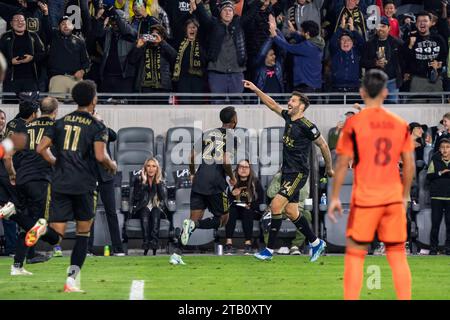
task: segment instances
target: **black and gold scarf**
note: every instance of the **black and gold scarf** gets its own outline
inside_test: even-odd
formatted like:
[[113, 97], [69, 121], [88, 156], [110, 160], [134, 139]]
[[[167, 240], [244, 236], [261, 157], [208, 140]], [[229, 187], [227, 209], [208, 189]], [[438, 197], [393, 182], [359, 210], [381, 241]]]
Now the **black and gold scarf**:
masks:
[[184, 54], [186, 49], [191, 45], [190, 55], [189, 60], [189, 65], [188, 74], [195, 75], [200, 77], [204, 75], [201, 67], [200, 50], [200, 46], [198, 41], [196, 40], [192, 42], [185, 38], [181, 44], [179, 48], [174, 68], [173, 80], [178, 82], [181, 72], [181, 68]]
[[157, 88], [161, 88], [161, 53], [160, 46], [150, 47], [150, 46], [145, 49], [144, 72], [144, 76], [142, 82], [142, 87]]

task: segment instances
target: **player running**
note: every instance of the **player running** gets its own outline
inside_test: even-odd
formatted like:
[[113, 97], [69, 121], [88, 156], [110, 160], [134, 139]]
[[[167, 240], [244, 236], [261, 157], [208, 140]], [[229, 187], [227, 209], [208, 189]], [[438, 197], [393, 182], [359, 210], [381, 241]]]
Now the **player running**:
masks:
[[[107, 127], [93, 117], [97, 103], [96, 86], [94, 82], [88, 80], [78, 82], [72, 90], [72, 97], [78, 106], [77, 110], [56, 121], [54, 125], [48, 128], [37, 148], [37, 152], [48, 162], [55, 167], [52, 179], [51, 201], [49, 222], [51, 227], [62, 236], [65, 232], [67, 221], [76, 220], [76, 242], [72, 251], [70, 267], [64, 290], [66, 292], [83, 292], [76, 283], [76, 279], [82, 267], [86, 257], [91, 226], [95, 212], [96, 193], [95, 193], [97, 181], [96, 174], [96, 161], [103, 165], [108, 171], [114, 174], [117, 168], [115, 161], [111, 160], [106, 150], [106, 145], [108, 138]], [[26, 242], [31, 245], [36, 242], [45, 231], [47, 223], [41, 219], [32, 230], [27, 233]], [[52, 145], [58, 158], [55, 158], [50, 149]]]
[[[351, 161], [353, 161], [354, 179], [351, 208], [347, 228], [347, 245], [345, 257], [344, 286], [344, 299], [349, 300], [359, 299], [363, 278], [363, 266], [369, 245], [373, 240], [376, 231], [379, 239], [385, 244], [387, 258], [393, 273], [393, 279], [398, 299], [411, 299], [411, 276], [406, 257], [405, 242], [407, 238], [406, 204], [409, 198], [409, 193], [415, 168], [413, 157], [414, 147], [406, 122], [381, 106], [389, 93], [386, 87], [388, 76], [380, 70], [371, 70], [365, 75], [360, 92], [366, 107], [359, 113], [346, 121], [337, 146], [338, 157], [336, 171], [328, 213], [331, 220], [336, 222], [335, 210], [342, 216], [342, 207], [339, 198], [340, 189]], [[401, 179], [398, 165], [401, 157], [403, 164], [403, 174]]]
[[331, 154], [328, 145], [316, 126], [305, 117], [304, 113], [309, 106], [309, 100], [304, 94], [294, 91], [288, 103], [288, 110], [283, 110], [278, 103], [255, 86], [252, 82], [244, 80], [244, 87], [253, 91], [267, 107], [282, 117], [286, 121], [283, 139], [283, 161], [281, 169], [282, 174], [280, 190], [270, 204], [272, 217], [267, 247], [260, 252], [255, 254], [255, 257], [260, 260], [272, 260], [277, 235], [282, 225], [282, 214], [283, 210], [299, 231], [303, 233], [309, 241], [312, 251], [310, 261], [315, 262], [326, 248], [326, 243], [315, 235], [310, 228], [307, 220], [303, 217], [299, 211], [299, 192], [303, 187], [308, 179], [309, 171], [309, 156], [312, 146], [312, 141], [319, 147], [326, 163], [326, 173], [331, 178], [334, 174], [332, 167]]
[[[237, 115], [234, 107], [226, 107], [220, 111], [220, 119], [223, 123], [221, 128], [215, 129], [203, 134], [203, 138], [197, 142], [191, 153], [190, 169], [192, 182], [193, 181], [190, 200], [190, 205], [191, 211], [190, 218], [183, 221], [181, 240], [182, 245], [187, 245], [190, 236], [195, 229], [216, 229], [226, 224], [228, 220], [228, 198], [226, 190], [228, 186], [226, 179], [227, 175], [230, 179], [230, 184], [235, 186], [236, 180], [232, 171], [231, 157], [234, 147], [236, 147], [235, 138], [233, 132], [237, 124]], [[206, 207], [213, 214], [212, 218], [202, 219]], [[196, 155], [201, 155], [201, 163], [197, 171], [195, 172]]]

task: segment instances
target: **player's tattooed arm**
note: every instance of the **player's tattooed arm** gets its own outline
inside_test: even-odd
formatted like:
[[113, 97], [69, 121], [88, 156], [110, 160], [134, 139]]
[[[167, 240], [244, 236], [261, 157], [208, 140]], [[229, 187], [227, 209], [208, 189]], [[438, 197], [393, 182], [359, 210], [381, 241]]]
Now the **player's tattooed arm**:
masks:
[[95, 141], [94, 144], [94, 151], [96, 160], [110, 173], [115, 176], [117, 170], [117, 166], [116, 162], [112, 160], [108, 154], [106, 147], [106, 143], [102, 141]]
[[261, 100], [267, 107], [276, 113], [281, 116], [281, 113], [283, 110], [276, 101], [259, 89], [256, 85], [249, 81], [245, 80], [243, 80], [244, 87], [254, 92]]
[[38, 154], [40, 154], [43, 158], [46, 161], [53, 166], [54, 166], [56, 162], [56, 158], [55, 157], [52, 153], [50, 149], [50, 148], [53, 144], [52, 145], [52, 141], [49, 137], [45, 136], [41, 139], [41, 140], [36, 150]]
[[333, 177], [334, 173], [332, 165], [332, 159], [330, 150], [328, 145], [322, 135], [320, 135], [314, 142], [320, 149], [325, 161], [327, 174], [329, 177]]

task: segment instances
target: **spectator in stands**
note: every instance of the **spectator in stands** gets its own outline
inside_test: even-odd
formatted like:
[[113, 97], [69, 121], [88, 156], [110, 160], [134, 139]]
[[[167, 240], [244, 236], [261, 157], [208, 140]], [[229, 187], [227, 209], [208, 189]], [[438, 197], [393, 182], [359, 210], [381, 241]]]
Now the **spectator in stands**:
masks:
[[254, 1], [251, 8], [242, 18], [236, 15], [234, 11], [234, 2], [227, 0], [222, 2], [220, 8], [220, 18], [212, 17], [208, 15], [202, 2], [196, 0], [191, 2], [193, 12], [197, 15], [203, 28], [209, 31], [208, 64], [208, 78], [210, 89], [212, 93], [243, 93], [243, 88], [244, 72], [246, 69], [247, 58], [244, 31], [255, 16], [257, 12], [262, 6], [264, 2], [258, 1]]
[[38, 65], [45, 56], [45, 47], [37, 33], [26, 30], [26, 22], [25, 17], [21, 12], [13, 16], [11, 22], [12, 30], [3, 34], [0, 40], [0, 50], [5, 56], [8, 62], [8, 68], [5, 79], [3, 91], [8, 92], [27, 92], [39, 90], [38, 83], [39, 76], [38, 71]]
[[339, 137], [344, 125], [344, 121], [339, 121], [336, 126], [330, 129], [328, 133], [328, 143], [330, 150], [335, 150], [336, 148]]
[[345, 0], [345, 6], [339, 5], [337, 0], [336, 8], [343, 8], [338, 11], [338, 14], [336, 24], [334, 29], [335, 33], [340, 26], [343, 17], [348, 24], [350, 19], [352, 17], [355, 30], [365, 39], [367, 39], [366, 34], [367, 29], [366, 25], [366, 21], [364, 15], [364, 11], [365, 13], [364, 7], [360, 8], [359, 0]]
[[245, 241], [244, 246], [244, 254], [248, 255], [252, 253], [252, 243], [253, 221], [261, 219], [260, 205], [264, 203], [265, 198], [263, 188], [251, 166], [248, 160], [240, 161], [235, 170], [235, 175], [237, 182], [233, 189], [229, 191], [230, 206], [229, 209], [229, 218], [225, 227], [226, 233], [226, 239], [225, 254], [233, 254], [234, 252], [232, 240], [236, 225], [238, 219], [242, 220], [242, 224], [244, 232]]
[[129, 93], [133, 91], [133, 83], [136, 71], [133, 65], [128, 62], [128, 56], [133, 49], [137, 38], [137, 31], [130, 26], [125, 19], [123, 11], [112, 9], [106, 18], [101, 18], [96, 21], [96, 36], [103, 52], [99, 70], [101, 83], [100, 88], [100, 92], [117, 93]]
[[289, 44], [281, 35], [277, 35], [276, 27], [272, 22], [270, 25], [270, 31], [276, 45], [290, 53], [294, 56], [293, 59], [294, 78], [293, 80], [294, 90], [305, 93], [310, 92], [320, 92], [322, 85], [322, 59], [325, 45], [325, 41], [319, 36], [319, 27], [314, 21], [306, 21], [301, 24], [300, 32], [291, 29], [292, 34], [297, 44]]
[[[284, 93], [283, 72], [283, 65], [286, 54], [284, 50], [279, 47], [276, 53], [273, 44], [273, 38], [268, 38], [261, 49], [258, 57], [255, 62], [256, 70], [255, 85], [264, 92], [271, 93]], [[274, 21], [275, 17], [271, 16], [270, 20]], [[282, 31], [277, 30], [277, 34]]]
[[131, 24], [138, 34], [138, 37], [141, 37], [142, 35], [146, 35], [151, 33], [151, 26], [162, 23], [159, 20], [149, 14], [149, 10], [143, 5], [137, 1], [132, 1], [132, 11], [134, 14], [132, 15]]
[[[402, 56], [402, 43], [400, 39], [395, 38], [390, 35], [390, 23], [387, 17], [382, 17], [379, 25], [377, 28], [377, 33], [375, 38], [366, 43], [366, 45], [363, 51], [362, 65], [367, 71], [371, 69], [379, 69], [384, 71], [388, 75], [389, 79], [387, 86], [390, 94], [397, 93], [402, 83], [402, 70], [401, 61], [403, 61]], [[397, 103], [398, 99], [397, 95], [389, 95], [386, 101], [388, 103]]]
[[416, 18], [413, 13], [406, 13], [402, 15], [400, 30], [401, 34], [401, 39], [405, 42], [409, 39], [410, 33], [414, 31], [417, 31], [416, 24]]
[[144, 255], [147, 255], [149, 249], [153, 249], [153, 255], [155, 255], [159, 245], [159, 237], [160, 219], [166, 210], [167, 198], [167, 191], [164, 183], [162, 180], [162, 171], [159, 163], [156, 158], [150, 158], [145, 161], [140, 176], [134, 180], [132, 214], [140, 215], [143, 237], [143, 243]]
[[289, 21], [296, 31], [300, 30], [301, 24], [306, 21], [314, 21], [317, 25], [321, 26], [321, 11], [324, 1], [325, 0], [295, 0], [294, 4], [287, 11], [286, 17], [284, 21], [283, 29], [282, 31], [286, 38], [291, 38], [291, 27]]
[[388, 19], [390, 26], [390, 35], [395, 38], [400, 38], [400, 32], [399, 21], [395, 18], [396, 10], [396, 6], [393, 0], [386, 0], [388, 1], [384, 1], [384, 14]]
[[[0, 159], [0, 207], [1, 207], [10, 201], [17, 201], [17, 196], [14, 187], [11, 185], [8, 172], [5, 167], [4, 161]], [[4, 230], [5, 240], [5, 250], [4, 255], [7, 256], [14, 255], [16, 249], [17, 237], [17, 227], [15, 222], [6, 219], [2, 219], [3, 226]], [[0, 143], [5, 137], [6, 119], [6, 113], [2, 110], [0, 110]], [[2, 65], [0, 71], [4, 70], [5, 66]], [[0, 83], [1, 85], [1, 78]]]
[[450, 112], [447, 112], [443, 117], [442, 122], [443, 126], [442, 130], [437, 132], [436, 135], [434, 142], [434, 152], [438, 152], [440, 143], [440, 140], [445, 139], [450, 139]]
[[330, 46], [332, 77], [332, 90], [335, 92], [358, 92], [360, 83], [359, 78], [360, 80], [361, 69], [360, 64], [363, 46], [364, 46], [364, 39], [354, 28], [353, 19], [349, 19], [349, 31], [346, 30], [346, 22], [345, 18], [342, 18], [341, 25], [333, 35], [330, 41]]
[[415, 122], [411, 122], [409, 125], [409, 129], [411, 134], [411, 137], [415, 145], [415, 160], [424, 160], [423, 157], [424, 148], [423, 135], [424, 131], [422, 127], [419, 123]]
[[56, 93], [70, 93], [73, 87], [78, 81], [82, 80], [90, 65], [89, 57], [86, 48], [85, 41], [80, 37], [73, 34], [74, 26], [67, 15], [60, 19], [59, 28], [51, 33], [51, 38], [48, 63], [49, 76], [50, 80], [49, 87], [49, 92]]
[[440, 35], [430, 33], [431, 22], [431, 18], [430, 14], [426, 12], [422, 12], [417, 15], [417, 28], [419, 30], [415, 33], [411, 33], [409, 39], [405, 42], [406, 62], [405, 75], [406, 79], [411, 78], [411, 92], [438, 92], [443, 90], [442, 79], [440, 75], [442, 68], [446, 65], [447, 53], [447, 44]]
[[175, 49], [166, 42], [166, 33], [163, 25], [154, 25], [150, 27], [150, 35], [148, 38], [141, 36], [138, 40], [135, 48], [131, 51], [129, 60], [131, 64], [134, 64], [137, 70], [134, 88], [136, 92], [148, 93], [169, 92], [172, 88], [172, 80], [171, 69], [176, 59], [177, 53]]
[[432, 224], [430, 236], [430, 255], [437, 255], [439, 242], [438, 240], [439, 231], [443, 215], [445, 218], [446, 231], [445, 252], [446, 255], [450, 255], [450, 171], [450, 140], [445, 138], [439, 141], [439, 152], [435, 154], [432, 158], [428, 168], [427, 178], [430, 182], [430, 186], [431, 206], [432, 210], [431, 214]]
[[199, 40], [198, 34], [199, 24], [196, 19], [189, 19], [186, 21], [185, 32], [185, 37], [178, 47], [178, 52], [175, 63], [173, 76], [173, 80], [176, 85], [176, 91], [186, 93], [200, 93], [205, 91], [206, 60], [206, 52]]

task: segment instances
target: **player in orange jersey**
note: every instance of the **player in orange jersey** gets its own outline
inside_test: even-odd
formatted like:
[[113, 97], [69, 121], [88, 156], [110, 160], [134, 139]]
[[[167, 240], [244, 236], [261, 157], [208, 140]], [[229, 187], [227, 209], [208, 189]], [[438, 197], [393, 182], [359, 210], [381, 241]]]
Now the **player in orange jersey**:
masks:
[[[408, 131], [408, 123], [382, 107], [383, 102], [389, 93], [386, 87], [388, 76], [380, 70], [371, 70], [365, 75], [360, 93], [365, 103], [365, 108], [358, 114], [346, 121], [337, 146], [338, 157], [328, 214], [331, 220], [336, 222], [335, 210], [342, 216], [342, 207], [339, 198], [340, 189], [345, 177], [349, 164], [353, 159], [354, 180], [350, 213], [347, 228], [347, 245], [345, 257], [344, 286], [344, 299], [349, 300], [359, 299], [362, 284], [364, 260], [369, 245], [377, 232], [380, 241], [385, 243], [388, 262], [392, 270], [397, 299], [411, 299], [411, 276], [406, 257], [405, 243], [407, 236], [406, 206], [415, 169], [413, 154], [414, 146]], [[401, 158], [403, 165], [403, 174], [401, 178], [398, 165]]]

